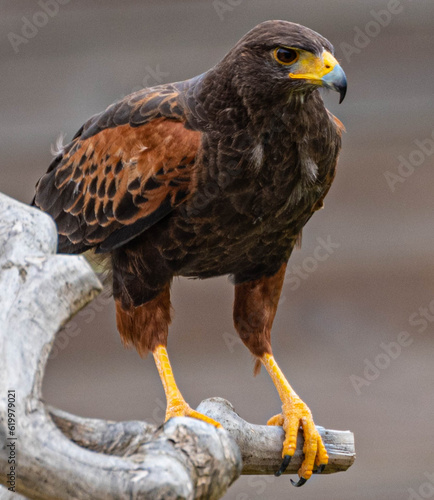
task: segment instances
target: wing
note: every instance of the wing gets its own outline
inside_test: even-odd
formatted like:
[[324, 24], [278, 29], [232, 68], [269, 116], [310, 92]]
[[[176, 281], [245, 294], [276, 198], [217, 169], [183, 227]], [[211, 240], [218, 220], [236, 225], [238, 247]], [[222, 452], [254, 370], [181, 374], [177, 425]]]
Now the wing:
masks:
[[104, 112], [90, 119], [79, 131], [73, 139], [53, 161], [48, 171], [38, 182], [33, 204], [51, 215], [57, 223], [59, 235], [59, 252], [78, 253], [95, 246], [98, 252], [108, 252], [128, 242], [167, 215], [193, 192], [195, 184], [194, 162], [200, 142], [200, 133], [186, 128], [183, 111], [179, 104], [179, 91], [173, 84], [140, 91], [111, 106]]

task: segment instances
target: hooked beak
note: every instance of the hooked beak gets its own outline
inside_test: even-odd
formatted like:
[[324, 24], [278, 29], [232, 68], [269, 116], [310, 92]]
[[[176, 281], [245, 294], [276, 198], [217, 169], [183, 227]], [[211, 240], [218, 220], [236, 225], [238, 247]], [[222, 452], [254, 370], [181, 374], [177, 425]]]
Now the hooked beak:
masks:
[[339, 103], [342, 103], [345, 97], [347, 89], [347, 81], [346, 76], [343, 70], [338, 63], [331, 71], [321, 78], [322, 86], [329, 89], [337, 91], [340, 95]]
[[347, 81], [345, 73], [333, 55], [325, 49], [320, 57], [308, 52], [301, 54], [298, 62], [293, 67], [293, 71], [288, 76], [293, 79], [307, 80], [311, 83], [336, 91], [340, 94], [340, 104], [346, 95], [347, 85]]

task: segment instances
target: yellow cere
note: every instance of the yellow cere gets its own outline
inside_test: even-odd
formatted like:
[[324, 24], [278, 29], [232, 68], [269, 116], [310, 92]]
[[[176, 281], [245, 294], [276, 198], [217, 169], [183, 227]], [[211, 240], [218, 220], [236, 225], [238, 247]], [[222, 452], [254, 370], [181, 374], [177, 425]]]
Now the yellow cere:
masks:
[[288, 76], [294, 79], [303, 79], [315, 81], [319, 81], [327, 74], [333, 70], [335, 66], [339, 64], [333, 55], [329, 52], [324, 50], [322, 54], [321, 58], [307, 51], [301, 51], [299, 59], [296, 67], [298, 71], [289, 73]]

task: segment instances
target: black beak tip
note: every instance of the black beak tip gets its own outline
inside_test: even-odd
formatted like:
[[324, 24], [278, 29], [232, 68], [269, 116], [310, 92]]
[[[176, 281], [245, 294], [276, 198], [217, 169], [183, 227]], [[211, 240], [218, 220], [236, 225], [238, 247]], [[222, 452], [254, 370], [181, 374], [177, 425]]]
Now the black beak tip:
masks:
[[342, 103], [346, 95], [347, 90], [347, 86], [346, 85], [339, 88], [339, 91], [340, 97], [339, 104], [341, 104]]

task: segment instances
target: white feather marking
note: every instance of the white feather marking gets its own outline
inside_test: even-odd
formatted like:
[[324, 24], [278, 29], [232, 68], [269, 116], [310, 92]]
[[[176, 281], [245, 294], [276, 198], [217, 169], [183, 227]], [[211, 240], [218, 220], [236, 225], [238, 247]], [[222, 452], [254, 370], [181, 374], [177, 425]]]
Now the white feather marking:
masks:
[[263, 163], [264, 153], [262, 144], [258, 143], [254, 148], [252, 152], [252, 158], [254, 166], [256, 170], [259, 170]]
[[56, 140], [55, 144], [52, 144], [50, 148], [51, 154], [54, 156], [58, 156], [59, 154], [63, 154], [64, 150], [64, 140], [66, 136], [66, 134], [62, 132], [62, 134], [61, 132]]
[[305, 158], [302, 162], [302, 174], [303, 172], [305, 178], [305, 182], [306, 182], [311, 185], [315, 182], [318, 174], [318, 167], [316, 163], [310, 158]]
[[301, 168], [301, 180], [304, 186], [312, 186], [315, 182], [317, 178], [318, 172], [318, 167], [316, 163], [312, 159], [309, 154], [307, 150], [307, 145], [304, 143], [299, 143], [299, 153]]

